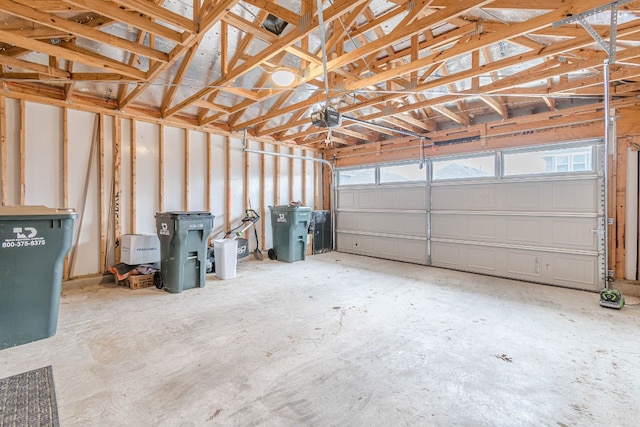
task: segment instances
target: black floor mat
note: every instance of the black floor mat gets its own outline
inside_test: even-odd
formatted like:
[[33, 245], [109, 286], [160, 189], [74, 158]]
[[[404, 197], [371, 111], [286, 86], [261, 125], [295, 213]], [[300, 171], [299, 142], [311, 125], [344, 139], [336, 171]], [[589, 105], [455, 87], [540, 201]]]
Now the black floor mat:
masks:
[[30, 426], [59, 426], [52, 370], [51, 366], [41, 368], [5, 378], [0, 380], [0, 426]]

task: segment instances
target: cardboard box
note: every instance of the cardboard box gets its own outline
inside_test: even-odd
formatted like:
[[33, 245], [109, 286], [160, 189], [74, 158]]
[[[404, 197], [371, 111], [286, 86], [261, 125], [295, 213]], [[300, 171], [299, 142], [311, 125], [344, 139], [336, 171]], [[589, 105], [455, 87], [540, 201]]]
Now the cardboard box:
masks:
[[158, 237], [152, 234], [126, 234], [122, 236], [121, 243], [121, 257], [120, 262], [130, 265], [156, 263], [161, 261], [160, 248], [160, 243]]
[[125, 280], [127, 285], [132, 289], [137, 289], [154, 286], [154, 274], [150, 274], [146, 275], [131, 275]]
[[307, 241], [307, 243], [305, 253], [307, 255], [312, 255], [313, 253], [313, 234], [308, 234]]

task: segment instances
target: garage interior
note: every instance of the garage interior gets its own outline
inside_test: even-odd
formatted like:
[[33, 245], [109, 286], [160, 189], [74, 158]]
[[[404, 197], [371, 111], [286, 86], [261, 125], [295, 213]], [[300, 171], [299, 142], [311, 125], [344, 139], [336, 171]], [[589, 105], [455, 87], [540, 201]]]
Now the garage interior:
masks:
[[[0, 193], [2, 206], [39, 205], [76, 209], [72, 247], [64, 262], [57, 335], [0, 351], [0, 379], [51, 364], [60, 425], [621, 425], [636, 425], [640, 415], [639, 325], [638, 173], [640, 127], [640, 1], [390, 0], [126, 0], [0, 0]], [[255, 230], [243, 233], [250, 246], [266, 251], [274, 246], [270, 208], [293, 202], [331, 213], [332, 250], [293, 263], [247, 258], [238, 263], [237, 278], [225, 281], [208, 274], [206, 286], [174, 295], [152, 287], [134, 290], [116, 285], [108, 269], [119, 262], [123, 234], [155, 234], [157, 212], [206, 211], [214, 215], [212, 237], [221, 236], [253, 208], [260, 217]], [[619, 310], [599, 306], [600, 289], [619, 289], [628, 303]]]

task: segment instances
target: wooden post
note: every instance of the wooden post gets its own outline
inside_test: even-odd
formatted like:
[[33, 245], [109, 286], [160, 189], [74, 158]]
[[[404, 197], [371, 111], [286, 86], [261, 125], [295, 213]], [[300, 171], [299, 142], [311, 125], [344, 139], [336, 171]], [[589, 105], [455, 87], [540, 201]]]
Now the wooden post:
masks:
[[[279, 181], [280, 173], [280, 157], [275, 156], [274, 179], [274, 206], [280, 205], [280, 179]], [[280, 146], [276, 144], [275, 149], [275, 153], [280, 153]]]
[[[244, 157], [244, 174], [243, 178], [244, 182], [244, 209], [248, 209], [250, 203], [249, 180], [249, 172], [250, 168], [249, 153], [243, 151]], [[244, 238], [249, 239], [249, 229], [245, 231]], [[246, 143], [246, 148], [249, 148], [249, 142], [247, 138]]]
[[120, 256], [121, 250], [120, 243], [122, 231], [121, 210], [121, 165], [122, 157], [121, 148], [122, 144], [121, 123], [121, 118], [117, 114], [114, 118], [114, 123], [113, 156], [114, 161], [113, 172], [114, 176], [113, 187], [113, 207], [115, 246], [114, 260], [117, 264], [120, 260]]
[[184, 131], [185, 132], [184, 139], [184, 180], [185, 184], [184, 193], [184, 210], [187, 211], [189, 210], [189, 188], [190, 184], [189, 179], [189, 153], [190, 145], [189, 134], [189, 130], [185, 128]]
[[0, 167], [1, 195], [1, 206], [7, 206], [7, 159], [6, 136], [7, 132], [6, 123], [6, 96], [0, 95], [0, 158], [1, 163]]
[[137, 202], [136, 197], [137, 176], [136, 171], [137, 156], [136, 149], [136, 122], [133, 118], [131, 121], [131, 129], [130, 152], [131, 176], [130, 206], [131, 212], [131, 222], [130, 231], [132, 234], [136, 234], [136, 206]]
[[226, 140], [227, 142], [226, 147], [225, 160], [226, 158], [225, 175], [226, 203], [225, 204], [226, 211], [225, 218], [225, 231], [230, 229], [232, 205], [231, 177], [231, 137], [227, 135]]
[[323, 167], [323, 185], [322, 202], [323, 210], [331, 210], [330, 203], [331, 191], [332, 177], [331, 170], [327, 167]]
[[26, 105], [24, 99], [21, 99], [19, 104], [20, 108], [20, 118], [19, 141], [19, 153], [20, 157], [19, 164], [20, 183], [19, 196], [19, 204], [24, 206], [26, 197], [26, 156]]
[[207, 209], [210, 213], [212, 210], [212, 199], [211, 195], [212, 185], [211, 186], [213, 176], [212, 173], [212, 148], [211, 133], [207, 132], [206, 134], [207, 154], [207, 170], [206, 193], [206, 201]]
[[100, 234], [100, 268], [101, 273], [106, 272], [106, 238], [107, 228], [106, 219], [108, 217], [105, 213], [105, 190], [104, 186], [105, 176], [104, 148], [105, 140], [104, 127], [105, 117], [103, 113], [99, 113], [99, 168], [100, 210], [99, 214]]
[[615, 256], [614, 273], [615, 279], [624, 279], [625, 275], [626, 251], [625, 241], [626, 219], [626, 191], [627, 169], [627, 151], [626, 138], [617, 138], [616, 143], [616, 155], [614, 160], [616, 163], [617, 177], [614, 198], [615, 207], [614, 226], [615, 232], [614, 236], [615, 240]]
[[[314, 196], [314, 210], [318, 210], [320, 206], [319, 201], [319, 167], [317, 162], [313, 162], [313, 174]], [[314, 158], [316, 157], [315, 152], [313, 156]]]
[[164, 125], [160, 123], [159, 128], [159, 196], [159, 212], [164, 212]]
[[[301, 174], [302, 190], [302, 201], [303, 205], [308, 206], [307, 193], [307, 160], [302, 160], [302, 170]], [[305, 157], [307, 156], [307, 150], [302, 150], [302, 156]]]
[[[290, 157], [289, 162], [289, 200], [286, 202], [293, 202], [295, 198], [294, 189], [295, 185], [294, 164], [295, 159]], [[292, 146], [289, 150], [289, 154], [294, 155], [294, 150]]]
[[[68, 120], [68, 109], [63, 106], [63, 121], [62, 125], [63, 129], [62, 148], [62, 164], [63, 186], [63, 207], [65, 208], [69, 207], [69, 199], [68, 176], [68, 147], [69, 143]], [[63, 270], [63, 277], [66, 281], [70, 276], [69, 255], [67, 254], [64, 261]]]
[[[266, 234], [265, 221], [266, 223], [265, 216], [266, 207], [265, 196], [265, 159], [266, 155], [261, 155], [260, 160], [260, 203], [259, 214], [262, 219], [260, 222], [261, 226], [261, 237], [262, 249], [266, 249], [265, 242]], [[261, 143], [261, 151], [265, 151], [266, 144], [263, 140]]]

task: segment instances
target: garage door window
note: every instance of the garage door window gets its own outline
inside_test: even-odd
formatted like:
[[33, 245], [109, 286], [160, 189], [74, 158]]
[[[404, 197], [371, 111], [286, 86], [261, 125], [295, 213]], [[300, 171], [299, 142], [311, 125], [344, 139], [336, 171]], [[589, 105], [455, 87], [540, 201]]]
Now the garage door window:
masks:
[[495, 165], [496, 161], [495, 155], [487, 155], [472, 157], [451, 158], [442, 160], [433, 160], [433, 181], [446, 180], [454, 180], [484, 178], [495, 178], [496, 174], [496, 169]]
[[355, 185], [372, 184], [376, 184], [376, 167], [371, 167], [367, 168], [349, 169], [338, 170], [338, 186]]
[[558, 174], [591, 172], [594, 170], [593, 161], [593, 147], [572, 147], [548, 150], [540, 150], [523, 152], [507, 153], [503, 153], [504, 172], [504, 176], [515, 176], [541, 174]]
[[384, 166], [380, 165], [380, 183], [391, 183], [414, 182], [425, 182], [427, 178], [426, 171], [427, 168], [416, 161], [415, 163], [410, 163]]

